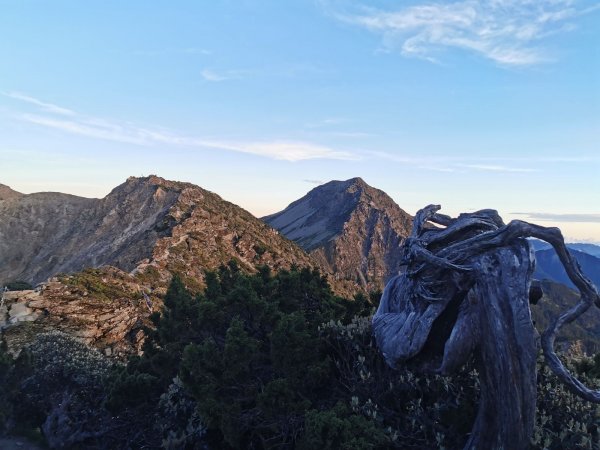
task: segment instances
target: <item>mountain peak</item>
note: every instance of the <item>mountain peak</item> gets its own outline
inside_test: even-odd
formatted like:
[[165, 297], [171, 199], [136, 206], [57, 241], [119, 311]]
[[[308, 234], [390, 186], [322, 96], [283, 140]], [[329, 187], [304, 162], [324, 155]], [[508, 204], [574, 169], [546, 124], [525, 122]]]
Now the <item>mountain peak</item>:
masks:
[[160, 187], [164, 189], [179, 192], [187, 188], [194, 188], [201, 189], [201, 188], [190, 183], [177, 181], [171, 181], [156, 175], [151, 174], [151, 175], [139, 177], [132, 176], [128, 177], [124, 183], [116, 187], [115, 190], [125, 186], [130, 187], [139, 187], [146, 186], [155, 187]]
[[349, 187], [372, 188], [360, 177], [355, 177], [345, 181], [349, 186]]
[[334, 180], [312, 189], [308, 194], [292, 203], [284, 211], [262, 218], [269, 224], [288, 238], [296, 242], [307, 251], [328, 271], [343, 275], [345, 279], [357, 282], [365, 289], [380, 289], [388, 278], [396, 272], [398, 264], [397, 249], [402, 239], [408, 235], [411, 227], [412, 218], [397, 205], [386, 193], [367, 184], [362, 178], [357, 177], [342, 181]]
[[353, 188], [360, 188], [362, 189], [367, 188], [371, 188], [362, 178], [358, 177], [354, 177], [346, 180], [333, 180], [318, 186], [313, 189], [313, 191], [326, 190], [336, 190], [340, 191], [349, 190]]

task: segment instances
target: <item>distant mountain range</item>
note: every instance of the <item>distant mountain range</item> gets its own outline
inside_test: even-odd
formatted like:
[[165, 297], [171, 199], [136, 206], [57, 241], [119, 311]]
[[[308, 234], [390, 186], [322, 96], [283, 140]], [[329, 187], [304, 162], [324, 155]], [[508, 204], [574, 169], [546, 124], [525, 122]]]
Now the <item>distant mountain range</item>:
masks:
[[[566, 243], [567, 247], [570, 249], [581, 252], [600, 258], [600, 245], [588, 243]], [[529, 242], [533, 247], [535, 251], [551, 249], [551, 245], [544, 241], [536, 239], [530, 239]]]
[[[178, 272], [191, 281], [202, 279], [204, 272], [236, 258], [244, 270], [253, 271], [256, 266], [265, 264], [276, 270], [294, 265], [319, 267], [343, 293], [359, 290], [373, 291], [382, 289], [389, 278], [396, 274], [399, 266], [399, 246], [412, 227], [412, 216], [405, 212], [384, 192], [370, 186], [360, 178], [329, 182], [315, 188], [283, 210], [259, 220], [246, 211], [195, 185], [150, 176], [143, 178], [131, 177], [100, 200], [48, 192], [25, 195], [0, 184], [0, 284], [16, 280], [22, 280], [35, 284], [59, 273], [73, 273], [88, 267], [114, 266], [126, 272], [136, 273], [156, 270], [162, 279], [168, 279], [171, 272]], [[572, 286], [549, 244], [532, 238], [537, 260], [536, 278], [556, 281]], [[581, 243], [567, 244], [588, 275], [595, 283], [600, 284], [600, 246]]]
[[[568, 277], [554, 249], [550, 248], [545, 250], [539, 250], [535, 252], [536, 258], [536, 269], [534, 273], [534, 277], [541, 280], [547, 279], [564, 284], [569, 287], [574, 288], [575, 286]], [[585, 275], [600, 289], [600, 259], [587, 253], [575, 250], [571, 247], [569, 251], [578, 262]]]
[[[550, 244], [536, 239], [530, 239], [529, 241], [535, 251], [536, 259], [536, 269], [533, 277], [542, 280], [550, 280], [564, 284], [571, 288], [575, 287], [568, 277], [556, 253]], [[600, 246], [594, 244], [584, 243], [567, 243], [568, 248], [573, 257], [577, 260], [586, 276], [600, 289]]]

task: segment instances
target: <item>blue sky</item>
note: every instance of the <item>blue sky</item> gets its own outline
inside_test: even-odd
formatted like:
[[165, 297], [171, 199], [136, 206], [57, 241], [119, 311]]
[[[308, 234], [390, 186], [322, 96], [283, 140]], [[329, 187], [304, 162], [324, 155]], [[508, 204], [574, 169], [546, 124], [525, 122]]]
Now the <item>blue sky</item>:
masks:
[[481, 208], [497, 208], [506, 219], [520, 218], [546, 225], [559, 225], [570, 239], [600, 241], [600, 2], [581, 0], [492, 0], [485, 2], [287, 0], [141, 1], [0, 1], [0, 182], [22, 192], [57, 191], [101, 198], [130, 175], [157, 174], [166, 178], [194, 182], [261, 216], [279, 210], [321, 182], [358, 176], [388, 193], [410, 214], [428, 203], [439, 203], [449, 215]]

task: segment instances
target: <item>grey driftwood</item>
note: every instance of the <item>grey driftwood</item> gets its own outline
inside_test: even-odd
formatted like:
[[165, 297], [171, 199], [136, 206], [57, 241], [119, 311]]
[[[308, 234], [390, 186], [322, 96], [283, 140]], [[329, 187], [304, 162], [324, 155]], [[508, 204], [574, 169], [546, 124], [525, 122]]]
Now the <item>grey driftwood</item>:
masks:
[[473, 356], [480, 378], [481, 395], [478, 415], [464, 449], [528, 449], [534, 424], [536, 401], [536, 364], [538, 336], [531, 319], [529, 301], [542, 295], [532, 282], [535, 259], [526, 237], [534, 237], [550, 243], [556, 251], [570, 278], [581, 294], [579, 303], [556, 319], [541, 336], [541, 343], [547, 364], [570, 390], [588, 400], [600, 403], [600, 392], [589, 389], [568, 372], [554, 351], [554, 340], [561, 327], [577, 318], [593, 304], [600, 307], [600, 297], [595, 287], [583, 274], [577, 262], [568, 251], [559, 228], [547, 228], [521, 221], [512, 221], [506, 226], [495, 210], [483, 210], [454, 218], [438, 213], [440, 205], [429, 205], [416, 214], [412, 232], [403, 245], [405, 270], [387, 284], [373, 322], [374, 335], [386, 361], [392, 368], [402, 363], [421, 371], [449, 374], [461, 367]]

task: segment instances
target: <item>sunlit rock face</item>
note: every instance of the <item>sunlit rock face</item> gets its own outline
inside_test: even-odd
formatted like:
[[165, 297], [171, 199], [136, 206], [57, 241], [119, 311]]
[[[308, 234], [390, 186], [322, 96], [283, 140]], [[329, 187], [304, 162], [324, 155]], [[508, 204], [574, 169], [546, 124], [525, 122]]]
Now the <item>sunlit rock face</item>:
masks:
[[266, 222], [303, 247], [320, 265], [333, 274], [336, 279], [351, 281], [361, 288], [367, 290], [382, 289], [386, 282], [397, 273], [400, 261], [399, 247], [402, 241], [410, 232], [412, 224], [412, 217], [404, 211], [384, 192], [370, 186], [359, 177], [343, 181], [332, 181], [310, 191], [307, 195], [292, 203], [283, 211], [263, 218]]

